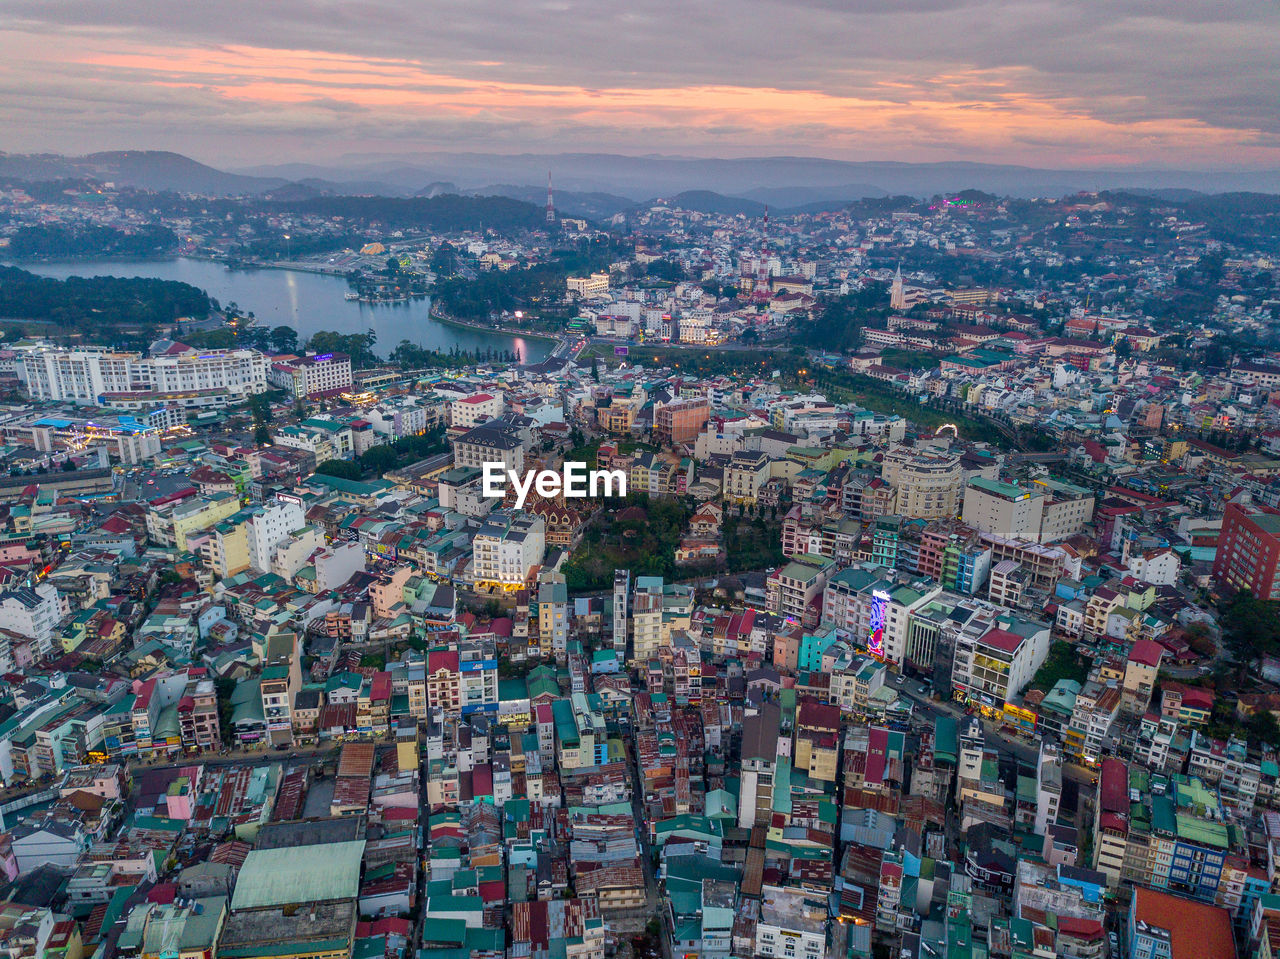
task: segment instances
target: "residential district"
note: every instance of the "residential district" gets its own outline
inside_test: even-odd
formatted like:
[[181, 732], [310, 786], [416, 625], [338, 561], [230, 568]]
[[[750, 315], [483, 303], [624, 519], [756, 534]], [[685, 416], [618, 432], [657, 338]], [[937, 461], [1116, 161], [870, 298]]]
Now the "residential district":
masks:
[[[1259, 344], [1272, 316], [1269, 251], [1214, 240], [1204, 225], [1160, 212], [1154, 251], [1103, 258], [1105, 273], [1048, 286], [953, 285], [896, 260], [919, 248], [1000, 261], [1002, 243], [1056, 270], [1071, 259], [959, 201], [934, 213], [760, 223], [654, 207], [626, 264], [561, 281], [573, 321], [548, 360], [407, 369], [331, 352], [193, 348], [177, 333], [136, 352], [53, 335], [14, 337], [2, 352], [0, 548], [0, 949], [12, 957], [187, 959], [501, 959], [914, 957], [1269, 959], [1280, 940], [1280, 619], [1280, 355]], [[625, 474], [625, 499], [485, 498], [482, 466], [557, 470], [566, 459]], [[1125, 221], [1117, 202], [1064, 200], [1055, 225], [1070, 242]], [[481, 273], [544, 240], [453, 237]], [[879, 315], [840, 343], [833, 306], [861, 294]], [[1203, 281], [1218, 291], [1194, 317], [1154, 309]], [[645, 283], [657, 261], [698, 279]], [[1221, 343], [1256, 341], [1246, 360]]]

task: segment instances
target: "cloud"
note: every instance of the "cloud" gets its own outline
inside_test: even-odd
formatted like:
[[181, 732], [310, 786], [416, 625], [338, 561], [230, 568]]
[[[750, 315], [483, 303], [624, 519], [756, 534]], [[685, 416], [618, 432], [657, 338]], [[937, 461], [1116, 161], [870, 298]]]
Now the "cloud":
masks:
[[108, 6], [93, 0], [5, 0], [0, 3], [0, 128], [9, 149], [89, 150], [107, 146], [164, 146], [202, 151], [202, 159], [289, 158], [319, 150], [333, 155], [368, 142], [405, 148], [544, 149], [820, 154], [851, 159], [981, 159], [1063, 166], [1104, 155], [1131, 163], [1280, 165], [1273, 71], [1280, 58], [1280, 6], [1260, 0], [1152, 4], [1147, 0], [771, 0], [647, 0], [645, 4], [476, 0], [460, 3], [207, 0], [194, 4], [139, 0]]

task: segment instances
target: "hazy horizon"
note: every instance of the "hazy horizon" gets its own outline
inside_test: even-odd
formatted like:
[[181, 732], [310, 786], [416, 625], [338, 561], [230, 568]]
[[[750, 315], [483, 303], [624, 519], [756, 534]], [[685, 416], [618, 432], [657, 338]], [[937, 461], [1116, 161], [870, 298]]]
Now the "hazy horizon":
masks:
[[1225, 6], [1204, 0], [1157, 6], [1132, 0], [1012, 0], [998, 4], [974, 0], [745, 0], [731, 8], [670, 0], [633, 4], [553, 2], [511, 5], [482, 0], [446, 11], [396, 0], [352, 4], [291, 0], [264, 5], [232, 0], [180, 6], [149, 0], [109, 7], [87, 1], [1, 0], [0, 140], [8, 152], [81, 154], [116, 149], [172, 149], [226, 170], [286, 162], [336, 162], [351, 154], [480, 153], [597, 153], [707, 157], [814, 156], [847, 161], [979, 162], [1061, 169], [1280, 169], [1280, 111], [1275, 110], [1274, 65], [1280, 61], [1280, 5], [1258, 0]]

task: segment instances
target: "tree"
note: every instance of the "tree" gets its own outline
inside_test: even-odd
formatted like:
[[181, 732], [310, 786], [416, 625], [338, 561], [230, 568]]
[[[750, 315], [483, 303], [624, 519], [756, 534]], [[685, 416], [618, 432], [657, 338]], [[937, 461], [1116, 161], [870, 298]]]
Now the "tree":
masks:
[[332, 331], [319, 331], [311, 337], [307, 345], [308, 349], [320, 354], [335, 353], [345, 353], [351, 357], [353, 367], [364, 368], [376, 365], [379, 361], [378, 357], [373, 353], [372, 348], [376, 340], [376, 333], [371, 329], [362, 334], [342, 334]]
[[1278, 723], [1274, 714], [1265, 708], [1261, 708], [1247, 720], [1246, 727], [1250, 741], [1260, 742], [1272, 747], [1280, 744], [1280, 723]]
[[360, 465], [363, 470], [369, 471], [381, 476], [386, 472], [395, 468], [398, 462], [398, 457], [394, 447], [387, 445], [377, 445], [366, 450], [360, 457]]
[[296, 330], [288, 326], [282, 325], [274, 327], [270, 332], [269, 340], [276, 353], [293, 353], [297, 351], [298, 345], [298, 338]]
[[1248, 590], [1243, 590], [1226, 600], [1221, 610], [1221, 624], [1225, 641], [1232, 649], [1239, 664], [1245, 668], [1263, 656], [1280, 650], [1280, 612], [1276, 603], [1257, 599]]
[[270, 402], [264, 394], [254, 394], [249, 401], [249, 406], [254, 425], [254, 442], [259, 446], [270, 444], [270, 431], [267, 424], [270, 418]]
[[362, 476], [361, 468], [355, 463], [343, 460], [326, 460], [317, 466], [315, 472], [321, 474], [354, 481], [359, 481]]

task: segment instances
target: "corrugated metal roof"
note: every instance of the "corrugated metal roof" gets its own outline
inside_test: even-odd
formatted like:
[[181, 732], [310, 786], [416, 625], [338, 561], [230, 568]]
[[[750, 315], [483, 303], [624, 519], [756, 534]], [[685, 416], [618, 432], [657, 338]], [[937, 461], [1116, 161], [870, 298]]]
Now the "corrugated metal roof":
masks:
[[318, 902], [354, 898], [358, 892], [361, 862], [365, 845], [364, 839], [319, 845], [250, 851], [238, 876], [232, 906], [236, 910], [293, 903]]

